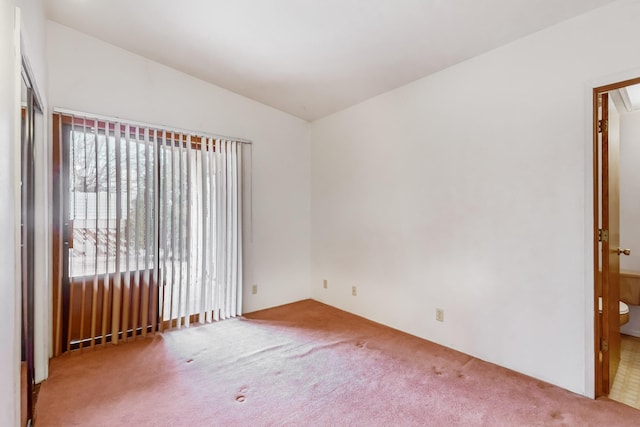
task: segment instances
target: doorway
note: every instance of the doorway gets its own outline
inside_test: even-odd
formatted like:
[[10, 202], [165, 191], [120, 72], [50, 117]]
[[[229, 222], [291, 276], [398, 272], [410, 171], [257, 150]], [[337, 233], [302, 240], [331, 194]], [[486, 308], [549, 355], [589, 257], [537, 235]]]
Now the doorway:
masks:
[[628, 101], [623, 104], [621, 94], [626, 93], [626, 89], [640, 83], [640, 77], [593, 89], [593, 160], [594, 180], [593, 185], [594, 195], [594, 299], [593, 303], [595, 315], [594, 320], [595, 385], [596, 397], [610, 396], [617, 375], [626, 369], [623, 364], [621, 369], [621, 357], [623, 338], [620, 331], [621, 322], [626, 320], [621, 314], [626, 304], [621, 304], [621, 290], [620, 286], [621, 268], [621, 257], [627, 257], [632, 254], [629, 248], [620, 246], [622, 243], [630, 245], [634, 243], [621, 239], [620, 209], [621, 205], [620, 176], [621, 142], [620, 125], [620, 116], [625, 110], [632, 111]]

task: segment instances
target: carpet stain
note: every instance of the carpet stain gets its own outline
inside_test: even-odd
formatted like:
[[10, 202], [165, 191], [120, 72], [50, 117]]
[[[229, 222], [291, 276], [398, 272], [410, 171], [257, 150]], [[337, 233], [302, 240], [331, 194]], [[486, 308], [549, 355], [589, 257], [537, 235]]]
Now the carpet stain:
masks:
[[432, 366], [432, 372], [437, 376], [439, 376], [443, 374], [442, 370], [439, 369], [434, 366]]
[[562, 420], [563, 418], [563, 417], [560, 411], [557, 410], [550, 413], [551, 418], [557, 420]]
[[356, 342], [355, 346], [359, 348], [364, 348], [366, 343], [367, 342], [359, 341], [357, 342]]

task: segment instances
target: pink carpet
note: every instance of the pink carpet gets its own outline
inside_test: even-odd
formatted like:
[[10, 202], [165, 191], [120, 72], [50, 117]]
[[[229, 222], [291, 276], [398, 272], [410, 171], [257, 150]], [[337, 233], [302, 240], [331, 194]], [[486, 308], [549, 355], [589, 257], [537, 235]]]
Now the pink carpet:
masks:
[[59, 426], [330, 426], [560, 426], [640, 426], [640, 411], [612, 401], [588, 399], [559, 388], [310, 300], [306, 300], [214, 324], [175, 331], [125, 344], [63, 356], [52, 360], [49, 379], [42, 385], [36, 407], [36, 427]]

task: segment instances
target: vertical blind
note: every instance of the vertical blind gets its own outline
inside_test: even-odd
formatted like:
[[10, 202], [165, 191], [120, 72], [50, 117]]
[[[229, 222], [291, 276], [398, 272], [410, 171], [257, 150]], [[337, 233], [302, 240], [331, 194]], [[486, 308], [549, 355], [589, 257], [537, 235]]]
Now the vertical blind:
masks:
[[208, 322], [240, 315], [242, 308], [242, 142], [197, 135], [101, 118], [89, 118], [73, 114], [54, 114], [54, 130], [59, 159], [62, 189], [57, 197], [63, 254], [58, 260], [62, 279], [57, 290], [56, 333], [65, 342], [56, 348], [56, 353], [76, 347], [118, 341], [168, 328], [187, 326], [192, 322]]

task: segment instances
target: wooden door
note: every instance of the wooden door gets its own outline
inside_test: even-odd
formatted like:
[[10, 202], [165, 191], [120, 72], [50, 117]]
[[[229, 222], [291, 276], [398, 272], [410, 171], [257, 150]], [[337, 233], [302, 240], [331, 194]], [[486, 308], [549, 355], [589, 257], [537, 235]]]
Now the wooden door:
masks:
[[602, 383], [604, 395], [609, 393], [619, 365], [621, 343], [619, 317], [619, 299], [620, 295], [619, 280], [619, 181], [619, 160], [620, 154], [619, 139], [616, 132], [612, 132], [610, 101], [609, 93], [602, 93], [600, 101], [600, 116], [599, 125], [601, 149], [601, 224], [602, 300], [602, 334], [601, 347], [603, 364], [602, 369]]

